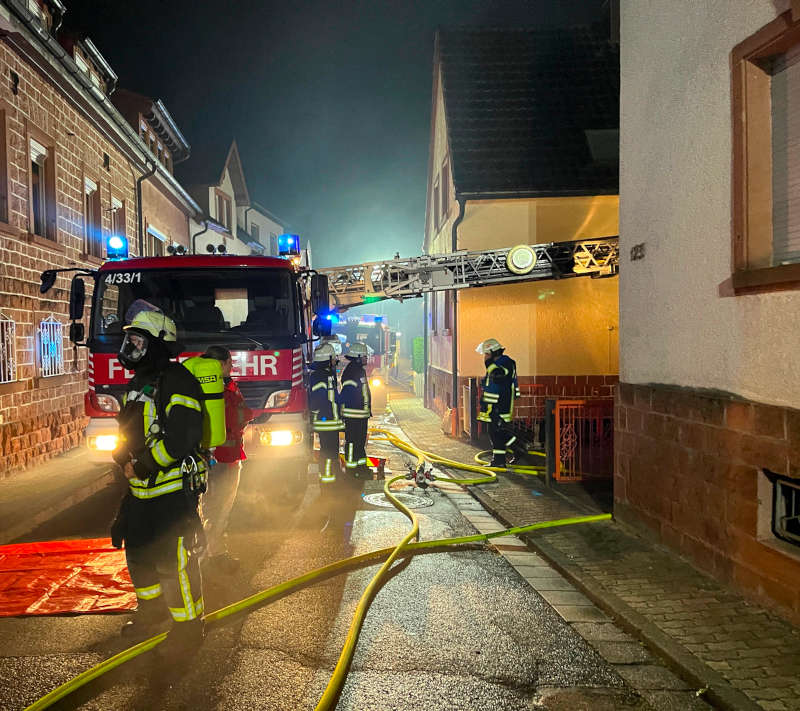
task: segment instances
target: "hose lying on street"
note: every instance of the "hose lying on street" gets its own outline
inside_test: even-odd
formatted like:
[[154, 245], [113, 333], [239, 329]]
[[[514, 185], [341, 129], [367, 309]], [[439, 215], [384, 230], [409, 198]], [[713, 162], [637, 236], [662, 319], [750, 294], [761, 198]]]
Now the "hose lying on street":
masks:
[[[484, 450], [476, 454], [474, 459], [480, 466], [493, 472], [508, 472], [525, 475], [534, 476], [538, 476], [544, 473], [546, 469], [546, 465], [526, 465], [512, 464], [505, 467], [491, 467], [491, 458], [492, 454], [491, 450]], [[533, 450], [528, 452], [529, 455], [545, 457], [545, 453]]]
[[[341, 653], [325, 691], [316, 707], [316, 711], [322, 711], [334, 708], [346, 678], [354, 653], [359, 634], [370, 603], [391, 566], [397, 559], [439, 548], [488, 541], [495, 538], [523, 534], [542, 529], [607, 520], [611, 518], [610, 514], [574, 517], [509, 528], [501, 531], [428, 541], [410, 542], [419, 536], [419, 522], [417, 516], [397, 499], [390, 490], [392, 484], [406, 477], [402, 475], [387, 480], [384, 485], [384, 494], [411, 522], [411, 529], [397, 545], [342, 559], [278, 584], [206, 615], [204, 621], [212, 625], [226, 618], [259, 605], [263, 605], [297, 591], [315, 582], [385, 559], [383, 564], [367, 586], [358, 603]], [[39, 711], [47, 708], [93, 680], [129, 661], [155, 648], [165, 640], [168, 634], [164, 632], [128, 648], [80, 674], [28, 706], [25, 711]], [[422, 466], [426, 460], [433, 464], [483, 474], [480, 478], [465, 479], [443, 478], [444, 481], [464, 485], [482, 484], [496, 481], [496, 474], [486, 467], [462, 463], [420, 450], [386, 430], [376, 429], [371, 432], [400, 449], [416, 456], [418, 466]]]

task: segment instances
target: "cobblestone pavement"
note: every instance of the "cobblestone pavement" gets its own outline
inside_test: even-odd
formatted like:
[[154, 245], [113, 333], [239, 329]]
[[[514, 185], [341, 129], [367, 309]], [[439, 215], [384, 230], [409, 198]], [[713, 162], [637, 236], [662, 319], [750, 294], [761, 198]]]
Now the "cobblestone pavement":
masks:
[[[606, 524], [555, 529], [526, 537], [530, 545], [605, 611], [670, 662], [672, 667], [693, 684], [709, 688], [705, 696], [718, 708], [782, 711], [800, 710], [800, 630], [773, 613], [754, 604], [700, 572], [674, 554], [639, 537], [614, 522]], [[502, 475], [496, 484], [471, 488], [472, 494], [509, 526], [587, 513], [592, 501], [583, 495], [572, 500], [562, 492], [553, 492], [536, 478]], [[472, 461], [477, 448], [443, 435], [437, 415], [423, 408], [420, 399], [396, 396], [390, 405], [399, 425], [416, 444], [460, 461]]]

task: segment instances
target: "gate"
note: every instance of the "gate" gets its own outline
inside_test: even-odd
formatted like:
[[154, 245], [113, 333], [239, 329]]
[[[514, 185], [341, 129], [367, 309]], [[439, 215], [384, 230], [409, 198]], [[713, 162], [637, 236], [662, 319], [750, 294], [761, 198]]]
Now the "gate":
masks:
[[552, 446], [548, 447], [552, 464], [550, 471], [555, 480], [563, 482], [578, 481], [590, 478], [612, 477], [613, 473], [613, 398], [598, 398], [596, 399], [562, 399], [552, 401]]

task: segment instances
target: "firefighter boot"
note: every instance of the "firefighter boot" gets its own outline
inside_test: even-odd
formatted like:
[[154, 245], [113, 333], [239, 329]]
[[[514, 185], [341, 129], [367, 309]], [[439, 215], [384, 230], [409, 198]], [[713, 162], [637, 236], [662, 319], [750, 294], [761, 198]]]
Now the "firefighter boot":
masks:
[[158, 657], [163, 663], [171, 665], [179, 665], [191, 660], [202, 645], [205, 635], [205, 627], [203, 618], [197, 618], [189, 621], [173, 623], [165, 641], [158, 649]]
[[139, 600], [137, 610], [132, 619], [127, 621], [121, 629], [122, 636], [127, 638], [146, 639], [163, 631], [171, 619], [168, 610], [160, 597], [153, 600]]

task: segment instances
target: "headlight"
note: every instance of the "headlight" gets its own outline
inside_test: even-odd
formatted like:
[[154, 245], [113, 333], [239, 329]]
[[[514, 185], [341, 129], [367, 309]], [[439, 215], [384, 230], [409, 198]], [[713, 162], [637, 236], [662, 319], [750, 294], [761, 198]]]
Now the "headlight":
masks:
[[288, 404], [292, 390], [280, 390], [271, 393], [267, 399], [264, 407], [267, 409], [281, 408]]
[[114, 396], [106, 394], [99, 394], [95, 393], [95, 400], [98, 407], [101, 411], [110, 412], [120, 412], [120, 405], [118, 400]]
[[265, 430], [260, 433], [260, 441], [263, 446], [289, 446], [296, 443], [300, 443], [303, 438], [303, 433], [299, 431], [281, 430]]
[[98, 435], [96, 436], [89, 436], [87, 439], [87, 446], [91, 449], [97, 451], [112, 451], [117, 448], [118, 440], [118, 435]]
[[373, 378], [370, 384], [374, 387], [380, 387], [382, 384], [382, 380], [379, 378]]

